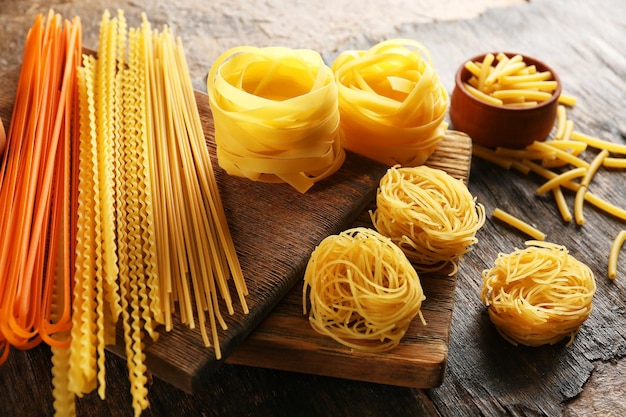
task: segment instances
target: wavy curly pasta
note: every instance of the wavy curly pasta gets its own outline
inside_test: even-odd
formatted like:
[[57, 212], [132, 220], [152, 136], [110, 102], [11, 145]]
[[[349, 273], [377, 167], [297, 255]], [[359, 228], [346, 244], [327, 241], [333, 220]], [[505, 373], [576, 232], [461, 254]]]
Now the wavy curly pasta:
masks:
[[337, 57], [332, 66], [338, 88], [340, 113], [345, 148], [391, 166], [398, 164], [412, 166], [423, 164], [436, 148], [445, 134], [448, 124], [444, 119], [447, 111], [449, 100], [447, 91], [433, 67], [429, 51], [421, 44], [409, 39], [392, 39], [380, 43], [365, 51], [345, 51]]
[[453, 275], [456, 271], [456, 261], [464, 254], [471, 250], [471, 246], [477, 242], [476, 233], [483, 225], [485, 221], [484, 207], [476, 202], [464, 183], [443, 171], [423, 165], [416, 167], [391, 167], [380, 181], [376, 199], [376, 211], [370, 213], [373, 224], [380, 233], [388, 237], [399, 246], [420, 272], [430, 272], [440, 270], [450, 263], [454, 266]]
[[398, 345], [416, 314], [425, 323], [420, 309], [424, 296], [418, 274], [400, 249], [389, 240], [372, 229], [358, 227], [325, 238], [312, 253], [304, 276], [303, 299], [303, 312], [307, 314], [307, 292], [309, 296], [310, 308], [309, 320], [312, 327], [321, 334], [327, 335], [345, 346], [361, 351], [378, 352], [389, 350]]
[[257, 48], [242, 46], [227, 51], [218, 58], [211, 68], [207, 81], [209, 100], [214, 119], [218, 162], [229, 174], [248, 178], [255, 181], [288, 183], [302, 193], [306, 192], [315, 182], [327, 177], [340, 168], [346, 156], [341, 143], [337, 91], [332, 72], [324, 63], [319, 53], [311, 50], [296, 50], [280, 47]]
[[588, 317], [592, 310], [592, 300], [596, 290], [596, 285], [593, 273], [589, 267], [572, 256], [565, 247], [553, 243], [533, 240], [526, 242], [527, 248], [517, 249], [509, 254], [499, 254], [492, 268], [483, 270], [483, 281], [480, 298], [488, 308], [489, 316], [499, 332], [506, 340], [515, 345], [537, 346], [547, 344], [554, 344], [569, 336], [568, 346], [572, 343], [582, 324]]

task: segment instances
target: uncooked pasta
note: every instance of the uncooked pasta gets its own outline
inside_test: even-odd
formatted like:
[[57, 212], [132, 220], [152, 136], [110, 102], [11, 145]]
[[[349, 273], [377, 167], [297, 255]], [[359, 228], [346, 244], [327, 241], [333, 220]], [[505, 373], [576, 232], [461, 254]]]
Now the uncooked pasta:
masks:
[[344, 146], [350, 150], [391, 166], [395, 165], [412, 166], [423, 164], [436, 148], [446, 132], [448, 124], [444, 119], [447, 111], [449, 100], [448, 94], [433, 66], [429, 51], [421, 43], [408, 39], [392, 39], [380, 43], [365, 51], [344, 51], [337, 57], [332, 66], [338, 88], [341, 124], [344, 135]]
[[325, 65], [319, 53], [311, 50], [276, 47], [259, 48], [242, 46], [231, 49], [220, 55], [211, 68], [207, 81], [207, 89], [215, 126], [218, 163], [228, 174], [264, 182], [288, 183], [303, 194], [316, 182], [329, 176], [338, 170], [346, 157], [341, 142], [337, 90], [331, 69]]
[[472, 245], [477, 242], [476, 234], [485, 222], [484, 207], [476, 202], [465, 184], [444, 171], [423, 165], [416, 167], [391, 167], [380, 181], [376, 198], [376, 209], [371, 215], [372, 222], [378, 231], [389, 238], [400, 247], [420, 272], [437, 271], [452, 263], [453, 267], [452, 273], [456, 272], [456, 263], [461, 256], [471, 250]]
[[319, 333], [330, 337], [342, 344], [356, 350], [371, 352], [387, 351], [398, 345], [416, 314], [425, 323], [420, 310], [424, 296], [418, 274], [400, 249], [388, 239], [372, 229], [357, 227], [326, 238], [317, 246], [310, 258], [305, 272], [303, 291], [303, 310], [307, 314], [307, 304], [310, 304], [309, 319], [311, 326]]
[[499, 332], [506, 340], [515, 345], [537, 346], [557, 343], [565, 338], [569, 338], [568, 345], [572, 343], [582, 324], [588, 317], [592, 310], [592, 300], [596, 290], [596, 285], [593, 273], [589, 267], [572, 256], [564, 246], [548, 242], [528, 241], [525, 249], [517, 249], [508, 254], [499, 254], [491, 268], [483, 271], [482, 275], [483, 281], [480, 298], [487, 307], [490, 318]]

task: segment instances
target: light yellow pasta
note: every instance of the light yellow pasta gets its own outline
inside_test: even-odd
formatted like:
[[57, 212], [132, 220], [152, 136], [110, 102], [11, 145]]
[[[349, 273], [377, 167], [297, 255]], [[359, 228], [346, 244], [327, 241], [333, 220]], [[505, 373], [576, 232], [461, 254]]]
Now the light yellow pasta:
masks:
[[575, 106], [577, 102], [577, 98], [575, 96], [568, 94], [561, 93], [558, 100], [560, 104], [571, 107]]
[[389, 169], [380, 182], [376, 197], [376, 209], [371, 215], [372, 222], [377, 230], [398, 245], [421, 272], [437, 271], [449, 264], [453, 265], [452, 274], [456, 272], [456, 263], [477, 241], [476, 234], [485, 222], [484, 207], [475, 200], [464, 183], [443, 171], [426, 166], [412, 167], [396, 167]]
[[574, 215], [577, 225], [583, 225], [585, 221], [583, 210], [583, 205], [589, 184], [606, 157], [608, 156], [608, 152], [605, 148], [593, 159], [580, 182], [580, 186], [576, 192], [574, 207]]
[[319, 53], [311, 50], [294, 50], [282, 47], [259, 48], [242, 46], [230, 49], [219, 56], [211, 68], [207, 80], [209, 100], [215, 123], [215, 136], [219, 165], [232, 175], [248, 178], [254, 181], [288, 183], [302, 193], [306, 192], [314, 183], [329, 176], [338, 170], [346, 157], [341, 141], [337, 89], [331, 69], [325, 65]]
[[554, 188], [561, 185], [566, 181], [572, 180], [572, 179], [585, 176], [588, 171], [585, 167], [580, 167], [569, 170], [557, 175], [546, 182], [536, 189], [538, 194], [544, 194]]
[[425, 299], [418, 274], [404, 254], [392, 241], [372, 229], [357, 227], [326, 238], [315, 248], [306, 267], [303, 289], [303, 311], [305, 315], [309, 306], [309, 321], [313, 329], [352, 349], [369, 352], [387, 351], [398, 345], [414, 318], [419, 315], [425, 325], [420, 306]]
[[621, 169], [626, 168], [626, 158], [622, 157], [621, 158], [613, 157], [606, 157], [603, 163], [603, 166], [607, 168], [619, 168]]
[[522, 220], [499, 208], [495, 208], [492, 214], [493, 217], [498, 219], [519, 230], [533, 238], [537, 240], [541, 241], [545, 240], [545, 233], [536, 228], [532, 226], [528, 223]]
[[490, 148], [483, 146], [479, 144], [472, 144], [472, 154], [477, 156], [483, 159], [491, 162], [507, 170], [511, 168], [514, 162], [506, 156], [502, 155]]
[[466, 90], [475, 97], [487, 103], [498, 106], [525, 107], [530, 107], [550, 99], [558, 88], [557, 81], [553, 80], [552, 74], [548, 71], [538, 72], [535, 66], [526, 64], [520, 54], [509, 57], [501, 52], [495, 56], [490, 53], [486, 54], [481, 62], [466, 62], [465, 66], [472, 75], [467, 81], [463, 83]]
[[570, 210], [565, 199], [561, 186], [557, 186], [551, 189], [563, 221], [570, 222], [573, 218]]
[[626, 241], [626, 230], [620, 230], [614, 239], [611, 246], [608, 259], [608, 275], [609, 279], [616, 279], [617, 275], [618, 256], [623, 246]]
[[564, 246], [548, 242], [528, 241], [524, 249], [517, 249], [508, 254], [499, 254], [492, 267], [481, 272], [483, 280], [480, 297], [487, 308], [491, 320], [499, 332], [506, 340], [515, 345], [537, 346], [557, 343], [565, 338], [569, 338], [568, 346], [573, 342], [583, 323], [591, 313], [593, 297], [596, 291], [596, 285], [593, 273], [589, 267], [572, 256]]
[[600, 139], [574, 130], [571, 135], [571, 139], [585, 142], [590, 146], [600, 150], [605, 149], [611, 152], [622, 154], [626, 154], [626, 145], [620, 144], [615, 143]]

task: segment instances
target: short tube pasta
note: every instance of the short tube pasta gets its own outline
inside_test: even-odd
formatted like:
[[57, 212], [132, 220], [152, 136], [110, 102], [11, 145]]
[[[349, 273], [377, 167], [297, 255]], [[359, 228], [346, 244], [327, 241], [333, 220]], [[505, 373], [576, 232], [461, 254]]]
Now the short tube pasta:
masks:
[[360, 351], [375, 352], [387, 351], [398, 345], [416, 315], [421, 315], [421, 307], [424, 296], [418, 274], [401, 250], [388, 239], [372, 229], [357, 227], [325, 238], [314, 250], [307, 265], [304, 278], [303, 295], [303, 312], [307, 314], [307, 305], [310, 305], [309, 320], [312, 327], [321, 334], [329, 336], [341, 344]]
[[572, 343], [582, 324], [588, 317], [592, 310], [592, 300], [596, 290], [596, 285], [593, 273], [589, 267], [572, 256], [564, 246], [548, 242], [528, 241], [525, 249], [517, 249], [509, 254], [499, 254], [492, 268], [484, 270], [482, 274], [483, 281], [480, 298], [487, 307], [490, 318], [499, 332], [506, 340], [515, 345], [539, 346], [546, 344], [554, 344], [569, 336], [568, 345]]
[[377, 231], [388, 237], [399, 246], [420, 272], [437, 271], [452, 263], [454, 267], [452, 274], [456, 273], [456, 261], [464, 254], [471, 250], [471, 246], [477, 242], [476, 233], [485, 223], [485, 214], [484, 207], [477, 203], [464, 183], [444, 171], [424, 166], [414, 167], [391, 167], [380, 181], [376, 199], [376, 209], [370, 216]]

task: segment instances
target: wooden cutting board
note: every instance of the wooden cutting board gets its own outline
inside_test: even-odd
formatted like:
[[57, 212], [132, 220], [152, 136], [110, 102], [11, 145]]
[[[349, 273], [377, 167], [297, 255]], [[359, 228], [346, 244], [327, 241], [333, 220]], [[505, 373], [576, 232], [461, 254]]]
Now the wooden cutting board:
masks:
[[[386, 353], [367, 353], [354, 351], [313, 330], [308, 321], [308, 316], [303, 315], [302, 279], [261, 324], [227, 359], [229, 363], [261, 367], [416, 388], [432, 388], [441, 384], [446, 369], [456, 277], [451, 267], [437, 273], [421, 274], [420, 278], [426, 298], [422, 305], [422, 312], [428, 325], [423, 326], [419, 319], [413, 320], [405, 336], [397, 347]], [[471, 161], [471, 140], [466, 134], [450, 131], [425, 164], [446, 171], [452, 176], [465, 182], [468, 180]], [[369, 210], [365, 210], [351, 225], [373, 227], [369, 215]], [[368, 208], [375, 209], [372, 200]]]
[[[207, 142], [210, 149], [224, 206], [249, 292], [247, 301], [251, 313], [245, 315], [237, 303], [233, 315], [224, 314], [229, 329], [219, 331], [223, 358], [229, 358], [230, 362], [411, 386], [430, 387], [440, 384], [445, 368], [454, 290], [456, 276], [422, 277], [427, 300], [423, 307], [428, 326], [414, 324], [404, 342], [391, 353], [371, 356], [347, 351], [314, 333], [302, 313], [300, 294], [300, 282], [310, 254], [321, 239], [350, 227], [360, 216], [367, 221], [364, 212], [371, 206], [379, 179], [385, 174], [387, 167], [350, 152], [342, 168], [331, 177], [318, 183], [304, 195], [285, 184], [266, 184], [226, 175], [219, 167], [215, 155], [214, 128], [207, 95], [197, 92], [196, 97]], [[176, 320], [173, 331], [162, 331], [156, 344], [145, 338], [146, 365], [151, 373], [185, 391], [192, 392], [224, 361], [215, 360], [214, 349], [203, 346], [199, 329], [190, 329]], [[467, 179], [471, 154], [471, 143], [466, 136], [450, 132], [427, 164], [446, 170], [458, 178]], [[0, 76], [0, 115], [8, 131], [19, 71], [15, 70]], [[124, 348], [118, 333], [118, 343], [108, 349], [124, 357]], [[383, 372], [374, 377], [374, 365]]]

